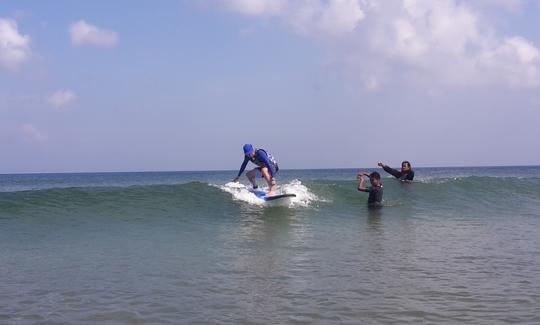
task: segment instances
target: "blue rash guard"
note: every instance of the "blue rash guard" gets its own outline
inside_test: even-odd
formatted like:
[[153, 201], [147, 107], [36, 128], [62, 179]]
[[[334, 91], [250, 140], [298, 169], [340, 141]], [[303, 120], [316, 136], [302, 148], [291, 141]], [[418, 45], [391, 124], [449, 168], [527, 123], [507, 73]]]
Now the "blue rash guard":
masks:
[[255, 157], [251, 158], [246, 155], [242, 164], [239, 172], [238, 177], [243, 173], [249, 161], [253, 162], [259, 168], [263, 167], [267, 167], [272, 178], [274, 178], [275, 174], [279, 168], [278, 168], [277, 164], [271, 155], [267, 154], [265, 150], [261, 149], [256, 149]]

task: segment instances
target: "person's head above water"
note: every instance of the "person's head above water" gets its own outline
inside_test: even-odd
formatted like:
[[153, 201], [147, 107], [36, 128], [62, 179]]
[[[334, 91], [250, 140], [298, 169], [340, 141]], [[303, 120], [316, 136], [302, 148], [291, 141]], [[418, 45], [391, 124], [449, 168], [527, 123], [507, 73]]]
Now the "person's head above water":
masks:
[[245, 144], [243, 147], [244, 155], [247, 156], [251, 157], [251, 156], [254, 152], [255, 151], [252, 145], [250, 144]]
[[411, 165], [409, 161], [403, 161], [401, 165], [401, 171], [404, 173], [408, 173], [411, 169]]
[[379, 186], [380, 184], [380, 178], [381, 178], [379, 173], [377, 172], [373, 172], [369, 174], [369, 176], [370, 182], [372, 186]]

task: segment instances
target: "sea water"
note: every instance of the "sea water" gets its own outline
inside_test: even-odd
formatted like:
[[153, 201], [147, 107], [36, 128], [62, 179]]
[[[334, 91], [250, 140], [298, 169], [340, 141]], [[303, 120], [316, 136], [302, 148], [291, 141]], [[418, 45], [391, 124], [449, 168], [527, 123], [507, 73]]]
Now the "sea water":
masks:
[[540, 167], [486, 167], [480, 168], [418, 168], [414, 183], [401, 183], [383, 172], [384, 208], [374, 210], [367, 207], [367, 194], [357, 191], [356, 170], [283, 170], [278, 173], [279, 191], [295, 193], [298, 197], [269, 204], [258, 201], [249, 192], [245, 178], [242, 186], [231, 184], [235, 171], [210, 172], [106, 173], [0, 175], [0, 324], [50, 323], [93, 324], [391, 324], [465, 324], [540, 323]]

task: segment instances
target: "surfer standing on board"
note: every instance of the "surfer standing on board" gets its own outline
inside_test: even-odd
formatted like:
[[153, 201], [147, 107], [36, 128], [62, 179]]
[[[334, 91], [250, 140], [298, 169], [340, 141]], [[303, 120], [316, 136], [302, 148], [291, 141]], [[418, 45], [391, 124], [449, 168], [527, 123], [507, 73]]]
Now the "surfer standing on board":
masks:
[[244, 155], [244, 159], [237, 176], [233, 180], [233, 182], [238, 182], [240, 177], [244, 171], [249, 161], [258, 166], [245, 174], [255, 190], [258, 187], [255, 177], [260, 174], [265, 179], [268, 184], [269, 190], [267, 194], [269, 196], [273, 195], [276, 184], [275, 175], [279, 169], [278, 165], [273, 157], [263, 149], [256, 149], [250, 144], [245, 144], [243, 147]]
[[402, 181], [412, 181], [414, 177], [414, 172], [411, 168], [410, 162], [408, 161], [403, 161], [401, 167], [401, 171], [399, 171], [388, 166], [381, 162], [378, 163], [378, 166], [382, 167], [384, 170], [392, 175]]

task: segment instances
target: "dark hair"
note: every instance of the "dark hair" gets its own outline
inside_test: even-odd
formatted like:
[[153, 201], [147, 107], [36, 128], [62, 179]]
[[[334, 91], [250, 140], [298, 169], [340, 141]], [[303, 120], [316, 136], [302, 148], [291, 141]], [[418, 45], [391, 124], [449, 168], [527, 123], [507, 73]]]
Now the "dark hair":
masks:
[[380, 178], [381, 178], [379, 173], [377, 172], [372, 172], [369, 176], [370, 178], [374, 178], [375, 179], [380, 180]]
[[411, 166], [410, 162], [405, 160], [405, 161], [402, 162], [402, 166], [403, 164], [407, 164], [409, 168], [410, 166], [411, 168]]

